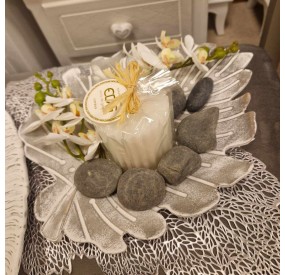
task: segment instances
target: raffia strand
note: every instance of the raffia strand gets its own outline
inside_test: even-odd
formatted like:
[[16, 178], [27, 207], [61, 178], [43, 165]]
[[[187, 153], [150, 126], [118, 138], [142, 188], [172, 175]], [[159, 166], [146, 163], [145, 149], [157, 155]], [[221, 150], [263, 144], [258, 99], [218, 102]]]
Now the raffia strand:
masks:
[[141, 70], [137, 62], [133, 61], [126, 66], [125, 70], [118, 62], [115, 66], [115, 68], [109, 69], [104, 70], [105, 75], [111, 78], [115, 78], [119, 83], [126, 87], [126, 92], [117, 97], [103, 108], [103, 113], [105, 114], [113, 110], [116, 106], [121, 105], [119, 111], [118, 115], [121, 123], [125, 121], [127, 114], [133, 114], [137, 113], [140, 107], [140, 102], [139, 98], [137, 94], [137, 84], [141, 71]]

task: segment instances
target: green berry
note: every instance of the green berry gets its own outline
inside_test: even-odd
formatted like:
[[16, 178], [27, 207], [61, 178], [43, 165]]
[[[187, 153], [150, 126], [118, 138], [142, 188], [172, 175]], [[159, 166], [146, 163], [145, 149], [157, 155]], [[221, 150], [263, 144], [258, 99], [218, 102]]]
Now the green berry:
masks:
[[215, 47], [214, 54], [216, 52], [220, 52], [224, 51], [224, 48], [222, 47], [217, 47], [216, 49]]
[[60, 82], [57, 80], [52, 80], [51, 83], [52, 87], [55, 88], [60, 87]]
[[34, 97], [34, 101], [40, 106], [42, 106], [44, 101], [45, 101], [45, 94], [42, 92], [37, 92]]
[[39, 82], [35, 82], [34, 85], [34, 89], [37, 91], [41, 91], [43, 87], [42, 86]]
[[239, 46], [238, 42], [234, 41], [230, 46], [229, 48], [229, 52], [235, 53], [239, 50]]
[[43, 76], [39, 73], [35, 73], [34, 76], [38, 78], [42, 77]]
[[54, 77], [53, 76], [53, 73], [50, 71], [47, 72], [47, 77], [50, 78]]
[[214, 51], [212, 58], [213, 59], [221, 59], [225, 57], [227, 53], [224, 48], [220, 47], [217, 47]]

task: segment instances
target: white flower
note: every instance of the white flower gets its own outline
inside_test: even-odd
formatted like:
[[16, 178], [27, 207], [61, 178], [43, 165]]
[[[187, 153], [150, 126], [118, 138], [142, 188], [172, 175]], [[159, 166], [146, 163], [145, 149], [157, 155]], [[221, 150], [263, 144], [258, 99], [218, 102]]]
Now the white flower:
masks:
[[53, 121], [52, 124], [52, 132], [56, 134], [67, 133], [65, 134], [70, 134], [74, 132], [75, 128], [74, 124], [73, 126], [66, 125], [68, 124], [62, 125], [62, 122], [58, 121]]
[[49, 145], [64, 141], [64, 140], [68, 140], [71, 142], [80, 146], [82, 146], [82, 148], [85, 152], [85, 155], [84, 160], [86, 161], [90, 160], [95, 157], [94, 156], [97, 150], [99, 145], [102, 141], [101, 140], [96, 134], [95, 130], [90, 130], [89, 129], [87, 133], [81, 133], [83, 132], [78, 133], [78, 136], [70, 133], [70, 131], [68, 132], [60, 122], [53, 122], [53, 133], [49, 133], [49, 134], [41, 138], [36, 141], [36, 144], [47, 145]]
[[78, 101], [73, 101], [69, 106], [70, 111], [62, 114], [55, 118], [55, 120], [60, 121], [70, 121], [66, 124], [64, 125], [67, 127], [72, 127], [76, 125], [82, 121], [83, 117], [83, 109], [80, 105], [80, 102]]
[[143, 70], [141, 75], [144, 76], [148, 75], [152, 71], [153, 67], [155, 68], [162, 69], [166, 69], [166, 67], [161, 61], [157, 55], [151, 50], [148, 47], [141, 43], [137, 43], [135, 46], [132, 42], [130, 51], [129, 53], [126, 49], [124, 44], [123, 47], [123, 51], [127, 56], [129, 58], [132, 60], [136, 61]]
[[53, 106], [58, 108], [59, 107], [64, 107], [68, 105], [74, 101], [74, 99], [72, 98], [68, 98], [56, 97], [46, 96], [45, 101], [44, 103], [47, 104], [53, 104]]
[[174, 64], [179, 63], [184, 61], [184, 57], [182, 55], [179, 51], [173, 51], [169, 48], [164, 48], [161, 52], [159, 56], [164, 64], [169, 68]]
[[61, 97], [65, 99], [67, 98], [71, 98], [72, 96], [72, 92], [69, 86], [65, 86], [64, 88], [63, 86]]
[[43, 114], [48, 114], [56, 110], [56, 107], [52, 106], [54, 105], [48, 104], [43, 104], [40, 109]]
[[168, 67], [164, 64], [163, 64], [159, 57], [151, 50], [148, 47], [141, 43], [137, 43], [137, 50], [143, 61], [156, 68], [161, 69], [165, 69]]
[[162, 48], [162, 50], [166, 48], [172, 49], [176, 49], [179, 48], [180, 44], [180, 41], [177, 39], [172, 39], [168, 36], [166, 36], [166, 31], [163, 30], [161, 33], [160, 38], [160, 43], [157, 38], [158, 37], [155, 37], [156, 43], [161, 50]]
[[70, 111], [75, 115], [73, 116], [79, 117], [83, 115], [83, 109], [80, 104], [82, 104], [78, 101], [73, 101], [75, 102], [71, 103], [69, 107], [70, 107]]
[[102, 142], [100, 138], [97, 136], [95, 131], [93, 130], [88, 130], [87, 133], [78, 133], [78, 136], [83, 140], [85, 140], [91, 142], [90, 147], [89, 145], [86, 151], [85, 160], [86, 161], [90, 160], [95, 157], [94, 156], [97, 150], [100, 143]]
[[184, 39], [184, 44], [181, 40], [181, 45], [183, 50], [188, 57], [191, 57], [194, 63], [198, 68], [201, 71], [206, 72], [209, 70], [207, 66], [205, 65], [208, 54], [206, 50], [202, 48], [198, 48], [198, 46], [194, 44], [194, 40], [192, 36], [190, 35], [186, 35]]
[[47, 114], [45, 114], [39, 110], [36, 112], [35, 112], [36, 114], [39, 118], [39, 120], [37, 120], [32, 123], [27, 127], [23, 130], [23, 134], [26, 134], [31, 132], [35, 130], [45, 123], [45, 122], [53, 120], [61, 114], [64, 110], [64, 108], [63, 108], [52, 111]]

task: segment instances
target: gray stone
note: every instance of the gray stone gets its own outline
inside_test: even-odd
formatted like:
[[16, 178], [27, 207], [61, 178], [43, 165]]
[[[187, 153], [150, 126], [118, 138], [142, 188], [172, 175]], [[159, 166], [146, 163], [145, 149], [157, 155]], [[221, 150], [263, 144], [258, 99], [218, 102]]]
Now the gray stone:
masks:
[[158, 165], [157, 171], [162, 175], [169, 184], [173, 185], [177, 185], [183, 181], [188, 175], [190, 175], [199, 169], [201, 165], [201, 159], [200, 155], [196, 153], [188, 147], [184, 146], [175, 146], [162, 157]]
[[171, 92], [172, 92], [172, 99], [174, 115], [174, 118], [176, 118], [185, 110], [186, 106], [186, 97], [183, 91], [180, 86], [177, 86], [173, 88]]
[[185, 145], [193, 150], [198, 153], [203, 153], [215, 149], [216, 145], [216, 129], [219, 116], [219, 110], [216, 106], [196, 113], [191, 114], [185, 118], [180, 123], [177, 128], [177, 140], [180, 145]]
[[84, 195], [91, 198], [100, 198], [108, 196], [112, 194], [116, 190], [118, 181], [122, 173], [122, 169], [115, 163], [111, 160], [103, 159], [95, 159], [91, 161], [86, 162], [79, 166], [75, 173], [74, 179], [74, 183], [78, 190]]
[[200, 110], [207, 102], [213, 90], [213, 80], [210, 78], [205, 77], [207, 78], [203, 78], [196, 83], [188, 97], [186, 105], [187, 110], [190, 112], [196, 112]]
[[117, 190], [117, 195], [119, 200], [122, 205], [129, 209], [139, 211], [147, 210], [157, 205], [162, 201], [165, 196], [165, 182], [162, 176], [158, 173], [156, 171], [144, 168], [133, 168], [128, 170], [120, 177]]

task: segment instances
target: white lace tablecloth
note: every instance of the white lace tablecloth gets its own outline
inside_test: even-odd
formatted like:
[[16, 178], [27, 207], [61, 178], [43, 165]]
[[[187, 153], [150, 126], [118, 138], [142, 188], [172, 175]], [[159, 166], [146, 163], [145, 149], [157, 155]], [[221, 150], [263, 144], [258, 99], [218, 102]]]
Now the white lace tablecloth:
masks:
[[[122, 274], [143, 275], [152, 275], [157, 274], [159, 265], [168, 275], [229, 274], [241, 275], [246, 274], [266, 274], [275, 275], [279, 274], [280, 256], [280, 234], [279, 183], [275, 176], [266, 171], [266, 165], [242, 149], [236, 148], [229, 151], [229, 155], [235, 158], [248, 160], [254, 164], [254, 169], [248, 176], [231, 188], [220, 188], [220, 201], [215, 208], [195, 218], [178, 218], [166, 210], [160, 211], [167, 221], [168, 230], [161, 238], [150, 241], [144, 241], [136, 239], [129, 235], [125, 235], [124, 239], [128, 246], [127, 252], [117, 254], [105, 254], [92, 244], [74, 242], [65, 237], [58, 243], [47, 241], [39, 232], [40, 224], [36, 219], [33, 212], [34, 200], [41, 190], [53, 183], [53, 177], [46, 171], [35, 163], [27, 160], [31, 190], [28, 198], [29, 212], [22, 261], [23, 268], [26, 273], [34, 275], [49, 274], [60, 274], [65, 270], [70, 273], [72, 269], [72, 260], [75, 255], [96, 259], [97, 263], [106, 274], [118, 275]], [[29, 110], [33, 103], [33, 84], [36, 80], [32, 77], [23, 81], [9, 83], [6, 90], [6, 109], [11, 115], [17, 127], [28, 117]], [[65, 68], [54, 68], [53, 72], [56, 79]]]

